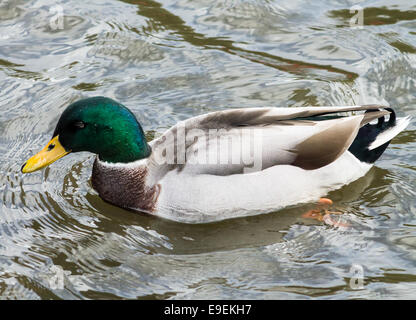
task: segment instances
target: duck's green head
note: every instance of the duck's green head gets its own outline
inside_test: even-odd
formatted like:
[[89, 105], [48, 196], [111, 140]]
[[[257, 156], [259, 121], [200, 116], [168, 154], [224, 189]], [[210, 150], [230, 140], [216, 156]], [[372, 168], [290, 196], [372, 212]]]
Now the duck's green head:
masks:
[[109, 98], [103, 97], [92, 97], [77, 101], [68, 106], [61, 116], [54, 132], [52, 140], [37, 154], [28, 160], [22, 167], [22, 172], [25, 173], [36, 171], [48, 165], [71, 152], [89, 151], [98, 155], [100, 160], [113, 163], [127, 163], [148, 157], [152, 151], [147, 143], [143, 130], [132, 112], [121, 104]]

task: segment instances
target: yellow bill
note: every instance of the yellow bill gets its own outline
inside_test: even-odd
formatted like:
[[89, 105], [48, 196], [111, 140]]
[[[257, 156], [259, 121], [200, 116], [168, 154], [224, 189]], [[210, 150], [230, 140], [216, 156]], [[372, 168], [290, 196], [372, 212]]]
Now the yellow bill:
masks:
[[21, 171], [24, 173], [28, 173], [33, 172], [45, 167], [66, 155], [71, 151], [66, 151], [59, 141], [59, 135], [51, 140], [40, 152], [33, 156], [22, 166]]

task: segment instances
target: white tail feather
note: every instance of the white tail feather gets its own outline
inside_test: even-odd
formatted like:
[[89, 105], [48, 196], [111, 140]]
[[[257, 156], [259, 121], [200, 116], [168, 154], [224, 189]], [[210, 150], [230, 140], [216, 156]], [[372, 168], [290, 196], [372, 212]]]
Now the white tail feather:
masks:
[[378, 147], [391, 140], [398, 134], [405, 129], [410, 122], [411, 119], [409, 116], [402, 118], [397, 118], [396, 120], [396, 124], [395, 126], [384, 131], [377, 136], [376, 140], [371, 143], [368, 149], [372, 150]]

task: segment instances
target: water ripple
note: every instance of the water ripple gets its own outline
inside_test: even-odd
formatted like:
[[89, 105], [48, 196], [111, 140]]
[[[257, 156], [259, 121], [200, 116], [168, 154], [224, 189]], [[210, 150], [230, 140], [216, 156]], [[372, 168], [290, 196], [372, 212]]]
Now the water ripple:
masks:
[[[396, 7], [383, 0], [371, 7], [364, 7], [364, 28], [350, 28], [350, 8], [355, 2], [326, 0], [319, 3], [301, 0], [286, 2], [249, 0], [195, 1], [116, 1], [100, 2], [57, 1], [52, 5], [40, 0], [20, 1], [2, 3], [0, 10], [0, 296], [4, 299], [132, 299], [141, 298], [222, 299], [393, 298], [397, 297], [414, 298], [416, 208], [415, 204], [416, 160], [416, 129], [414, 124], [394, 139], [377, 165], [363, 178], [330, 194], [334, 207], [351, 226], [343, 230], [301, 217], [312, 205], [300, 205], [270, 214], [203, 225], [186, 225], [123, 210], [102, 201], [91, 187], [90, 175], [94, 156], [86, 153], [71, 154], [43, 170], [29, 175], [22, 175], [19, 168], [27, 158], [46, 144], [62, 111], [71, 102], [86, 96], [105, 95], [120, 101], [134, 112], [149, 136], [157, 135], [178, 121], [207, 112], [229, 108], [269, 106], [284, 107], [378, 103], [392, 105], [399, 115], [415, 115], [415, 67], [414, 8], [406, 1], [399, 1]], [[354, 291], [350, 281], [356, 266], [363, 268], [365, 288]], [[63, 13], [62, 28], [53, 28], [60, 22], [52, 19], [60, 9]]]

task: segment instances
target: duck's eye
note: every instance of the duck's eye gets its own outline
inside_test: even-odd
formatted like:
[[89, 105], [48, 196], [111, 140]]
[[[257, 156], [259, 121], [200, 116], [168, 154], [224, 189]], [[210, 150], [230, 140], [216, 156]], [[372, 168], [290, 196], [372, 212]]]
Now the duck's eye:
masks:
[[78, 121], [74, 122], [73, 126], [74, 124], [74, 128], [75, 127], [79, 129], [85, 128], [85, 123], [82, 121]]

